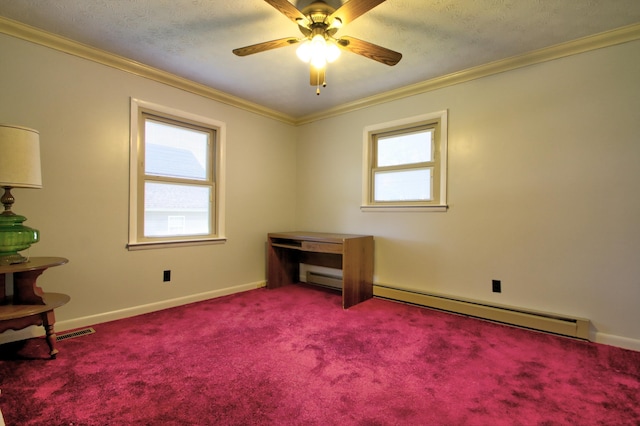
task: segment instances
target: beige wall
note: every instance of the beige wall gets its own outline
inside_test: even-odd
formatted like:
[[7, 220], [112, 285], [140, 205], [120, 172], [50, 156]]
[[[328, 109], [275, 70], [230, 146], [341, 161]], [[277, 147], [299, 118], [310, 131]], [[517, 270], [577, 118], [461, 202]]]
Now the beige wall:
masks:
[[[65, 256], [70, 264], [47, 271], [40, 280], [44, 290], [70, 293], [73, 301], [56, 313], [62, 326], [85, 325], [97, 321], [191, 299], [196, 295], [214, 295], [253, 287], [265, 279], [264, 242], [267, 231], [297, 229], [374, 234], [376, 238], [375, 283], [590, 318], [597, 341], [640, 348], [640, 201], [639, 192], [640, 124], [640, 42], [629, 43], [529, 67], [367, 108], [296, 128], [283, 123], [5, 35], [0, 35], [0, 94], [0, 121], [37, 128], [41, 133], [44, 190], [15, 190], [15, 211], [29, 217], [27, 224], [40, 229], [43, 240], [31, 248], [30, 256]], [[227, 244], [130, 252], [126, 250], [128, 220], [129, 102], [130, 96], [221, 120], [227, 124]], [[449, 112], [449, 210], [445, 213], [366, 213], [360, 212], [362, 136], [364, 126], [448, 108]], [[502, 279], [503, 293], [491, 293], [491, 279]], [[162, 270], [172, 269], [172, 284], [162, 284]]]
[[[40, 131], [43, 181], [43, 190], [16, 189], [14, 211], [29, 218], [25, 224], [41, 230], [41, 241], [30, 248], [30, 256], [61, 256], [70, 259], [69, 264], [46, 271], [39, 281], [45, 290], [69, 293], [72, 302], [56, 312], [59, 323], [84, 317], [105, 314], [163, 301], [247, 285], [254, 287], [265, 279], [264, 245], [267, 232], [274, 229], [290, 229], [295, 219], [295, 127], [156, 83], [127, 73], [0, 34], [1, 65], [0, 70], [0, 121], [31, 127]], [[227, 128], [226, 244], [195, 247], [133, 251], [127, 251], [129, 186], [129, 124], [130, 96], [226, 122]], [[164, 269], [172, 270], [172, 282], [168, 284], [161, 282]]]
[[[640, 43], [638, 41], [516, 70], [346, 114], [301, 127], [298, 146], [298, 227], [313, 230], [372, 234], [376, 236], [375, 282], [400, 288], [439, 293], [592, 319], [597, 340], [611, 342], [632, 339], [640, 350], [640, 112]], [[448, 211], [444, 213], [388, 213], [360, 211], [362, 135], [364, 126], [444, 109], [449, 111]], [[502, 294], [491, 292], [491, 279], [502, 279]]]

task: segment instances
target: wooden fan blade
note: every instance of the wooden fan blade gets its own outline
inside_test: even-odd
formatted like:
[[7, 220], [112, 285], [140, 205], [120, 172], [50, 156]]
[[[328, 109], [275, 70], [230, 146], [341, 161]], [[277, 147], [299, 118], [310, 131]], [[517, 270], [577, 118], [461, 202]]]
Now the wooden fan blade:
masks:
[[291, 20], [297, 24], [299, 19], [306, 20], [306, 18], [301, 11], [296, 8], [293, 4], [286, 0], [264, 0], [268, 3]]
[[333, 22], [335, 18], [339, 18], [342, 24], [345, 25], [372, 9], [376, 6], [384, 2], [386, 0], [349, 0], [329, 16], [328, 22]]
[[352, 52], [390, 66], [396, 65], [402, 59], [402, 54], [386, 48], [361, 40], [351, 37], [344, 36], [338, 40], [338, 45]]
[[260, 43], [240, 48], [234, 49], [232, 52], [238, 56], [245, 56], [269, 50], [282, 47], [288, 46], [299, 42], [299, 39], [289, 37]]

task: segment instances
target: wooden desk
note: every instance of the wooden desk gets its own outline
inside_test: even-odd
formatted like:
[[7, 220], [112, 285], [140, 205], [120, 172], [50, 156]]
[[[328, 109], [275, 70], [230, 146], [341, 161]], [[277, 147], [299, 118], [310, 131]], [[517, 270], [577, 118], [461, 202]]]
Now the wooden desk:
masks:
[[[44, 327], [51, 358], [55, 358], [59, 350], [55, 349], [56, 337], [54, 329], [55, 320], [54, 309], [68, 303], [70, 299], [68, 295], [57, 293], [44, 293], [36, 283], [37, 278], [48, 268], [65, 264], [69, 261], [65, 258], [53, 257], [34, 257], [27, 262], [19, 264], [0, 266], [0, 333], [10, 329], [17, 330], [33, 325]], [[13, 274], [14, 289], [12, 298], [7, 295], [6, 288], [6, 274]]]
[[267, 288], [275, 288], [285, 285], [299, 282], [299, 264], [303, 263], [311, 265], [323, 266], [342, 270], [342, 306], [346, 309], [373, 296], [373, 265], [374, 243], [373, 236], [309, 232], [280, 232], [268, 234], [268, 267]]

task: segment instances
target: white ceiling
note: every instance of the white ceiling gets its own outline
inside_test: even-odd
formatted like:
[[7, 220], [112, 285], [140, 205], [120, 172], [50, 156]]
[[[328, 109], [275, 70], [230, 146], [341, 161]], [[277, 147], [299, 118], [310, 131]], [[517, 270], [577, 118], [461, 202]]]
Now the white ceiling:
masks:
[[[318, 97], [309, 82], [308, 66], [297, 59], [294, 45], [245, 57], [232, 55], [232, 49], [279, 38], [301, 36], [295, 24], [263, 0], [0, 0], [0, 15], [61, 36], [155, 67], [286, 114], [295, 118], [315, 113], [377, 94], [517, 55], [640, 22], [640, 0], [388, 0], [342, 28], [335, 36], [350, 35], [402, 53], [403, 57], [398, 65], [390, 67], [346, 51], [337, 62], [328, 66], [327, 85]], [[309, 0], [291, 0], [300, 10], [309, 4]], [[335, 9], [342, 4], [342, 0], [327, 0]]]

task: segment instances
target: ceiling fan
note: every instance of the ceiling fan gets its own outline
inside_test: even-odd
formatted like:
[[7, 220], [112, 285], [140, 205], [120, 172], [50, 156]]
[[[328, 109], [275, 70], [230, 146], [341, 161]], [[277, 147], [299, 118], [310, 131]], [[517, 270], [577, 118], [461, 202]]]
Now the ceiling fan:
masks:
[[340, 48], [390, 66], [397, 64], [402, 59], [402, 54], [369, 42], [346, 36], [335, 38], [336, 32], [342, 27], [386, 0], [349, 0], [337, 9], [335, 9], [323, 1], [315, 1], [300, 11], [287, 0], [264, 0], [296, 24], [304, 37], [298, 38], [290, 37], [273, 40], [235, 49], [233, 53], [239, 56], [245, 56], [273, 49], [301, 43], [297, 51], [298, 56], [304, 61], [310, 63], [310, 84], [317, 87], [316, 94], [320, 93], [320, 85], [325, 86], [326, 64], [335, 60], [340, 54]]

